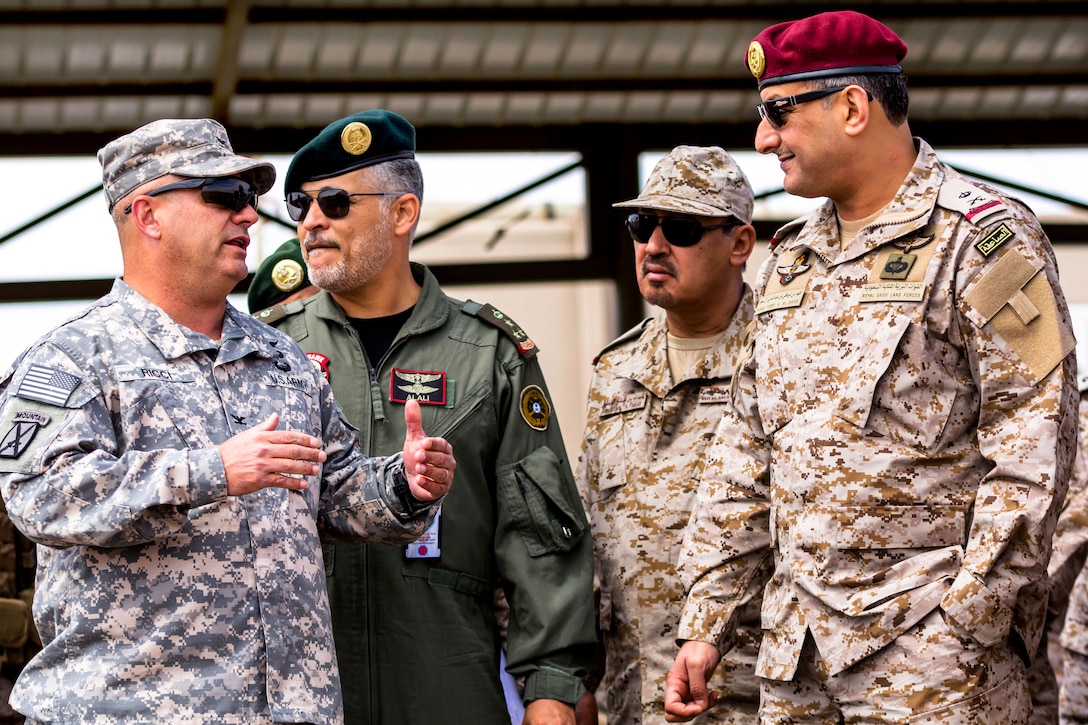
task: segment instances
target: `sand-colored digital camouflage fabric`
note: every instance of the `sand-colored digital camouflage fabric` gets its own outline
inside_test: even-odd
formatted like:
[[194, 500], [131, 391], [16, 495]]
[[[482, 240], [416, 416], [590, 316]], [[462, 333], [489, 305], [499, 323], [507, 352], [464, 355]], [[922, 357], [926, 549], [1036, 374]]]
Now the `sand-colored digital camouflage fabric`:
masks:
[[[125, 722], [308, 723], [330, 725], [343, 721], [341, 698], [318, 535], [405, 542], [420, 534], [437, 506], [409, 519], [392, 490], [401, 468], [399, 455], [384, 459], [363, 458], [325, 380], [290, 338], [229, 307], [219, 343], [183, 327], [118, 279], [111, 293], [31, 347], [4, 380], [0, 404], [0, 485], [12, 521], [38, 545], [40, 560], [34, 617], [45, 646], [21, 674], [11, 701], [35, 721], [66, 723]], [[303, 493], [275, 488], [230, 498], [218, 445], [275, 413], [280, 427], [320, 437], [328, 459]]]
[[751, 223], [754, 200], [752, 188], [746, 176], [732, 157], [720, 147], [677, 146], [657, 163], [638, 197], [612, 205], [621, 208], [642, 208], [717, 218], [733, 216], [746, 225]]
[[[777, 245], [759, 273], [757, 317], [752, 349], [734, 381], [739, 420], [724, 419], [722, 434], [709, 451], [699, 501], [679, 564], [684, 581], [693, 587], [680, 626], [683, 639], [722, 641], [736, 613], [731, 600], [751, 576], [751, 564], [723, 545], [723, 529], [756, 531], [768, 525], [762, 505], [770, 503], [770, 529], [777, 567], [764, 596], [762, 644], [756, 674], [776, 681], [793, 679], [805, 638], [812, 637], [830, 676], [879, 651], [937, 608], [957, 631], [986, 647], [1009, 647], [1026, 658], [1038, 645], [1046, 603], [1046, 568], [1057, 514], [1065, 496], [1076, 446], [1075, 343], [1050, 244], [1030, 211], [992, 188], [969, 182], [938, 161], [931, 148], [920, 139], [917, 162], [883, 215], [840, 251], [836, 215], [830, 202], [776, 234]], [[940, 654], [918, 652], [918, 673]]]
[[[937, 609], [880, 651], [831, 678], [809, 638], [806, 642], [796, 677], [791, 681], [762, 680], [760, 722], [766, 725], [836, 725], [855, 723], [988, 725], [1009, 725], [1023, 723], [1024, 713], [1031, 708], [1031, 695], [1022, 674], [1023, 662], [1006, 647], [986, 648], [952, 629]], [[963, 644], [954, 650], [935, 644], [942, 640]], [[970, 690], [978, 694], [965, 700], [963, 693]]]
[[[592, 528], [600, 593], [600, 619], [606, 654], [602, 702], [610, 723], [645, 725], [664, 723], [665, 677], [677, 653], [677, 626], [685, 592], [674, 569], [680, 542], [694, 503], [706, 448], [729, 401], [729, 387], [735, 358], [742, 351], [744, 331], [753, 317], [752, 291], [746, 287], [742, 300], [723, 338], [683, 379], [673, 380], [667, 360], [665, 312], [660, 311], [602, 353], [596, 363], [588, 397], [586, 432], [576, 475]], [[738, 646], [726, 655], [711, 684], [722, 696], [717, 705], [695, 722], [748, 725], [754, 721], [759, 699], [754, 667], [759, 641], [759, 587], [752, 586], [738, 628]], [[770, 552], [765, 548], [753, 557], [766, 563], [764, 583], [770, 574]]]
[[[1081, 379], [1082, 396], [1079, 407], [1079, 447], [1067, 497], [1056, 526], [1052, 556], [1048, 569], [1051, 587], [1048, 608], [1048, 618], [1051, 624], [1047, 635], [1058, 644], [1050, 648], [1051, 663], [1036, 662], [1035, 667], [1039, 670], [1050, 664], [1061, 671], [1061, 688], [1056, 707], [1063, 723], [1088, 723], [1088, 569], [1084, 566], [1088, 557], [1088, 410], [1088, 397], [1085, 393], [1086, 381]], [[1041, 709], [1038, 695], [1033, 691], [1037, 711]], [[1033, 723], [1052, 722], [1057, 720], [1033, 719]], [[1052, 706], [1049, 700], [1043, 704], [1048, 711]]]

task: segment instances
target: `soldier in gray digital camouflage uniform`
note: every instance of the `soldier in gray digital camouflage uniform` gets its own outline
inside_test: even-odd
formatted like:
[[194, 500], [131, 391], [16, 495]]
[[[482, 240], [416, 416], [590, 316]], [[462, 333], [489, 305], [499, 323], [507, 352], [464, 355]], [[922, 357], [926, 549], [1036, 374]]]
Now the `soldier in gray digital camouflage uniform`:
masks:
[[[613, 205], [631, 210], [626, 223], [634, 242], [636, 274], [642, 296], [660, 310], [606, 347], [597, 358], [589, 393], [585, 437], [576, 475], [592, 528], [600, 596], [599, 620], [605, 653], [602, 704], [610, 725], [663, 723], [665, 676], [676, 654], [676, 634], [684, 590], [675, 572], [675, 554], [695, 500], [706, 445], [716, 429], [728, 400], [734, 360], [743, 348], [744, 331], [753, 318], [752, 294], [741, 275], [755, 241], [752, 189], [742, 171], [722, 148], [679, 146], [659, 162], [637, 198]], [[750, 725], [758, 709], [758, 684], [753, 670], [759, 641], [759, 586], [752, 586], [743, 605], [738, 646], [729, 652], [713, 685], [723, 694], [716, 706], [699, 718], [699, 722]], [[752, 555], [766, 562], [769, 577], [769, 548]]]
[[11, 703], [34, 723], [128, 722], [305, 723], [332, 725], [344, 719], [318, 535], [405, 543], [425, 530], [452, 479], [454, 460], [445, 440], [424, 437], [414, 408], [402, 454], [383, 459], [363, 457], [325, 381], [291, 339], [227, 305], [225, 296], [247, 274], [246, 253], [259, 195], [273, 185], [273, 166], [234, 154], [222, 126], [211, 120], [157, 120], [112, 142], [100, 151], [106, 197], [120, 240], [125, 274], [107, 295], [42, 338], [21, 355], [0, 384], [0, 487], [13, 523], [39, 546], [39, 574], [33, 614], [45, 648], [25, 667], [16, 684]]
[[665, 706], [675, 722], [688, 718], [711, 701], [704, 680], [730, 642], [738, 596], [755, 576], [744, 548], [771, 544], [776, 570], [764, 593], [763, 636], [756, 672], [761, 679], [761, 720], [766, 723], [1026, 723], [1032, 712], [1025, 671], [1043, 631], [1052, 533], [1068, 484], [1076, 447], [1077, 402], [1075, 344], [1052, 249], [1032, 211], [996, 189], [968, 180], [938, 160], [930, 145], [912, 136], [907, 121], [907, 94], [900, 64], [907, 47], [889, 28], [867, 16], [844, 10], [771, 26], [751, 42], [745, 63], [759, 82], [762, 104], [755, 149], [778, 156], [787, 192], [807, 197], [826, 196], [826, 204], [778, 231], [754, 289], [759, 300], [752, 340], [734, 379], [734, 405], [711, 449], [678, 566], [690, 590], [678, 634], [686, 641], [670, 674]]

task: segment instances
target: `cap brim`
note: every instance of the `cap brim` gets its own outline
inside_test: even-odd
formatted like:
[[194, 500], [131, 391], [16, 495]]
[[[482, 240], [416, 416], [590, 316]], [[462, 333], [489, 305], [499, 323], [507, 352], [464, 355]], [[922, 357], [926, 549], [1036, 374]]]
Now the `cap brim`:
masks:
[[168, 172], [173, 175], [194, 178], [202, 177], [213, 178], [240, 176], [244, 175], [250, 177], [257, 188], [258, 194], [263, 195], [271, 189], [275, 181], [276, 173], [275, 167], [270, 163], [241, 156], [230, 156], [196, 163], [173, 169]]
[[733, 211], [689, 200], [666, 196], [645, 196], [611, 205], [616, 208], [640, 208], [709, 217], [720, 217], [737, 216]]

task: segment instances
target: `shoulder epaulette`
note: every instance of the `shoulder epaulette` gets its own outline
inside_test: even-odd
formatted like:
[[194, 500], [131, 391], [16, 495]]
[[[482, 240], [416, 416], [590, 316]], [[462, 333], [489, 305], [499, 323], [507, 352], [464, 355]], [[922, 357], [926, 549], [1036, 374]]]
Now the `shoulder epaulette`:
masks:
[[495, 326], [514, 342], [520, 355], [525, 358], [534, 358], [539, 351], [538, 347], [521, 327], [509, 317], [489, 304], [482, 304], [469, 300], [462, 304], [460, 309], [464, 313], [489, 323]]
[[1005, 216], [1009, 210], [1005, 202], [986, 187], [973, 183], [959, 175], [954, 174], [946, 178], [939, 189], [937, 202], [940, 206], [959, 212], [970, 222], [979, 226], [987, 226]]
[[773, 250], [779, 243], [802, 227], [808, 222], [813, 212], [810, 213], [786, 223], [775, 232], [769, 242], [769, 248]]
[[653, 318], [647, 317], [635, 326], [625, 332], [602, 348], [593, 359], [594, 366], [605, 353], [625, 343], [639, 338], [645, 330], [648, 324]]
[[304, 310], [303, 300], [295, 300], [286, 304], [280, 304], [258, 311], [252, 315], [254, 318], [270, 325], [290, 315]]

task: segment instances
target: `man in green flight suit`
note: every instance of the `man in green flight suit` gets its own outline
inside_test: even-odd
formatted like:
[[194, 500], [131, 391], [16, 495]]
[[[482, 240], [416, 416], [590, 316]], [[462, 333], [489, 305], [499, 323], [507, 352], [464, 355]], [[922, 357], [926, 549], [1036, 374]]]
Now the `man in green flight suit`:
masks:
[[408, 547], [331, 544], [323, 548], [348, 724], [356, 724], [510, 723], [500, 678], [500, 641], [493, 596], [500, 585], [509, 603], [507, 672], [524, 680], [525, 723], [575, 723], [574, 706], [585, 692], [581, 679], [594, 649], [591, 540], [533, 341], [510, 318], [490, 306], [447, 298], [426, 266], [409, 262], [409, 250], [419, 220], [423, 178], [414, 155], [415, 129], [399, 115], [379, 110], [354, 114], [329, 125], [294, 156], [286, 175], [285, 192], [312, 282], [323, 290], [312, 298], [275, 307], [256, 315], [292, 336], [326, 375], [342, 408], [370, 455], [399, 448], [404, 436], [400, 407], [409, 398], [421, 402], [424, 429], [453, 443], [458, 462], [458, 483], [429, 532]]

